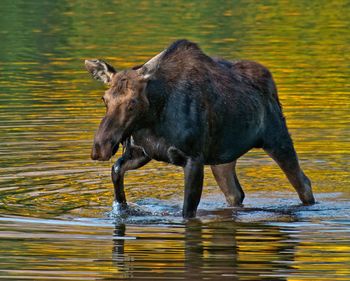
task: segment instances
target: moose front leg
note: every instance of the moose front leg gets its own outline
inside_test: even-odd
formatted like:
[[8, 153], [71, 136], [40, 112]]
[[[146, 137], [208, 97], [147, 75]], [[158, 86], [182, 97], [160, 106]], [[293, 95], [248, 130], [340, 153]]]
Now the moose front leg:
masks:
[[127, 206], [125, 194], [124, 189], [124, 173], [126, 172], [122, 172], [122, 167], [125, 162], [124, 156], [121, 156], [112, 167], [111, 174], [112, 181], [114, 186], [114, 202], [118, 202], [117, 203], [121, 209], [125, 209]]
[[144, 153], [142, 148], [135, 146], [130, 146], [124, 153], [116, 162], [112, 167], [111, 175], [114, 188], [114, 200], [118, 205], [119, 209], [125, 209], [127, 206], [126, 198], [124, 190], [124, 176], [126, 171], [130, 170], [137, 169], [147, 164], [151, 159], [146, 155]]
[[204, 172], [204, 166], [202, 162], [190, 159], [188, 159], [186, 164], [184, 168], [185, 184], [184, 196], [183, 213], [183, 218], [191, 218], [195, 217], [198, 205], [199, 204], [202, 192]]

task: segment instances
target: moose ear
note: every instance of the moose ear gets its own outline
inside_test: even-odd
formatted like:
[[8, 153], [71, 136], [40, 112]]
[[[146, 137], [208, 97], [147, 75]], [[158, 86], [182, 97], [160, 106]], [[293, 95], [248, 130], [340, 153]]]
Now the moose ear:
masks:
[[144, 77], [142, 78], [146, 80], [153, 78], [152, 77], [156, 72], [159, 67], [161, 60], [164, 55], [166, 51], [165, 49], [164, 51], [163, 51], [151, 59], [138, 69], [137, 70], [138, 74]]
[[109, 84], [114, 74], [117, 72], [113, 67], [102, 60], [96, 59], [92, 60], [85, 60], [85, 65], [86, 69], [90, 72], [94, 79], [104, 82], [105, 84]]

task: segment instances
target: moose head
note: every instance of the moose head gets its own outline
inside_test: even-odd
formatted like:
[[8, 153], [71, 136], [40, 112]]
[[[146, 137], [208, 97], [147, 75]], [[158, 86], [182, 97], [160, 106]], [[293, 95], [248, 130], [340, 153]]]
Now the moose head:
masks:
[[114, 67], [103, 61], [98, 59], [90, 60], [85, 60], [85, 67], [95, 79], [103, 82], [109, 86], [108, 90], [103, 94], [102, 99], [106, 107], [106, 113], [101, 122], [95, 135], [91, 155], [92, 160], [107, 161], [116, 153], [121, 143], [132, 134], [133, 130], [137, 124], [147, 112], [149, 108], [149, 102], [146, 93], [146, 87], [149, 80], [153, 78], [158, 68], [161, 59], [165, 51], [159, 54], [140, 67], [118, 72]]

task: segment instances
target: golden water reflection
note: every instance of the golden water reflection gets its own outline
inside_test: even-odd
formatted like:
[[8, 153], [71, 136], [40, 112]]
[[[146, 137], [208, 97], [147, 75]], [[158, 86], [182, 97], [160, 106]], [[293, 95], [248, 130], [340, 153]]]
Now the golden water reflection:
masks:
[[[203, 277], [251, 280], [345, 280], [349, 279], [350, 164], [350, 90], [350, 36], [349, 5], [347, 1], [174, 1], [167, 3], [163, 1], [36, 1], [15, 0], [0, 2], [0, 157], [0, 277], [21, 279], [29, 276], [48, 280], [63, 278], [74, 280], [153, 277], [190, 279]], [[295, 193], [275, 163], [259, 150], [252, 151], [238, 161], [238, 175], [247, 195], [245, 209], [234, 211], [227, 208], [213, 178], [207, 168], [199, 222], [185, 224], [179, 216], [182, 199], [182, 169], [153, 161], [144, 168], [129, 173], [126, 178], [128, 199], [144, 209], [153, 211], [150, 215], [140, 214], [116, 222], [108, 217], [112, 201], [112, 192], [109, 174], [112, 163], [96, 163], [88, 159], [93, 135], [104, 112], [100, 99], [104, 87], [92, 80], [83, 68], [83, 59], [97, 57], [105, 59], [122, 69], [142, 63], [179, 37], [197, 41], [207, 53], [231, 59], [243, 58], [259, 61], [271, 69], [277, 83], [284, 110], [303, 168], [312, 180], [318, 205], [308, 208], [300, 207]], [[125, 240], [117, 236], [137, 238]]]
[[[350, 273], [349, 267], [339, 267], [339, 264], [346, 264], [350, 263], [349, 246], [344, 245], [349, 241], [338, 241], [340, 245], [328, 247], [326, 243], [319, 242], [320, 238], [311, 227], [306, 225], [302, 231], [297, 231], [291, 222], [280, 226], [273, 224], [251, 223], [237, 223], [230, 221], [223, 221], [203, 223], [198, 220], [189, 222], [182, 226], [140, 226], [120, 224], [110, 225], [87, 223], [71, 225], [69, 230], [65, 224], [52, 226], [51, 231], [47, 232], [47, 226], [39, 221], [14, 221], [2, 225], [1, 239], [6, 243], [6, 257], [0, 259], [3, 276], [22, 278], [34, 277], [52, 280], [61, 277], [77, 280], [85, 278], [89, 280], [101, 279], [106, 280], [126, 278], [135, 279], [153, 278], [158, 279], [170, 278], [174, 279], [199, 280], [241, 279], [246, 280], [310, 280], [309, 277], [317, 276], [317, 280], [346, 280]], [[339, 239], [337, 234], [332, 233], [335, 229], [328, 229], [328, 233]]]

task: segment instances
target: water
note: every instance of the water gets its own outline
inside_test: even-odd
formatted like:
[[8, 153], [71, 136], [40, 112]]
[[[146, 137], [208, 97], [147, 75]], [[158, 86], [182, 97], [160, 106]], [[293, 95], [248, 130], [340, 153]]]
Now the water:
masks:
[[[14, 0], [0, 2], [0, 226], [0, 280], [115, 280], [119, 279], [248, 280], [350, 280], [350, 142], [350, 74], [350, 26], [348, 1], [198, 1], [147, 2], [129, 1], [35, 1]], [[303, 169], [312, 180], [317, 204], [310, 207], [300, 206], [296, 195], [280, 170], [264, 153], [258, 150], [252, 151], [238, 161], [238, 175], [247, 196], [244, 209], [229, 209], [210, 172], [207, 168], [204, 191], [197, 220], [185, 222], [181, 217], [183, 182], [181, 169], [153, 161], [141, 169], [129, 172], [126, 178], [126, 192], [131, 205], [129, 213], [121, 214], [112, 208], [112, 188], [109, 175], [112, 162], [96, 163], [89, 159], [93, 135], [104, 112], [100, 97], [104, 87], [91, 80], [83, 66], [83, 59], [97, 57], [105, 59], [121, 69], [141, 64], [178, 38], [185, 38], [198, 42], [207, 53], [231, 59], [243, 58], [260, 61], [271, 69], [278, 86], [281, 100]]]

